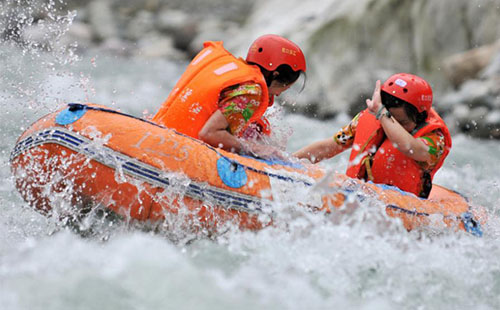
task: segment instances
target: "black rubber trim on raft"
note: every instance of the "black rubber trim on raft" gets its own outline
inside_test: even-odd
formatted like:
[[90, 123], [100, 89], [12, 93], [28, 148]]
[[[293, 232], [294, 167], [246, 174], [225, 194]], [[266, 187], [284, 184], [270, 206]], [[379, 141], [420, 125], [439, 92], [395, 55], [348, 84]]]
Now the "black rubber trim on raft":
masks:
[[[163, 129], [167, 129], [172, 130], [177, 134], [184, 137], [188, 138], [204, 146], [213, 151], [221, 157], [225, 158], [229, 161], [236, 164], [241, 166], [251, 171], [271, 177], [279, 179], [285, 181], [293, 183], [302, 183], [308, 186], [312, 186], [313, 184], [309, 182], [301, 180], [297, 180], [290, 177], [287, 177], [267, 172], [248, 166], [242, 164], [223, 155], [215, 148], [199, 140], [192, 137], [179, 132], [174, 129], [170, 128], [164, 126], [141, 118], [115, 110], [105, 108], [89, 106], [84, 104], [76, 103], [68, 103], [68, 106], [71, 111], [79, 110], [80, 109], [84, 109], [103, 112], [117, 114], [123, 116], [132, 118], [155, 126]], [[256, 157], [252, 157], [258, 160], [260, 159]]]

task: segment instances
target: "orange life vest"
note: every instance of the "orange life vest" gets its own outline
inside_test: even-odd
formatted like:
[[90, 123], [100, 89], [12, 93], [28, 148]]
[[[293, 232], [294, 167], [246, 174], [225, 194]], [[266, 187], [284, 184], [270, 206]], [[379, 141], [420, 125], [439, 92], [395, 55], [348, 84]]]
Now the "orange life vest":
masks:
[[425, 171], [418, 165], [416, 161], [408, 157], [394, 147], [393, 143], [386, 137], [379, 121], [367, 110], [362, 111], [358, 121], [350, 158], [350, 163], [346, 173], [350, 177], [373, 181], [375, 183], [395, 186], [402, 190], [413, 193], [418, 196], [423, 197], [427, 197], [431, 189], [433, 177], [437, 170], [441, 167], [451, 148], [451, 136], [446, 125], [439, 115], [432, 108], [425, 123], [421, 126], [415, 129], [412, 135], [415, 137], [420, 137], [439, 128], [444, 135], [445, 141], [445, 150], [438, 163], [430, 171]]
[[191, 137], [198, 138], [198, 134], [212, 114], [218, 109], [220, 91], [230, 86], [247, 82], [258, 83], [262, 89], [262, 101], [250, 119], [249, 123], [259, 119], [264, 113], [268, 106], [269, 97], [266, 82], [258, 66], [250, 65], [240, 58], [235, 57], [224, 49], [222, 42], [204, 42], [204, 47], [190, 63], [168, 97], [151, 121], [174, 129]]

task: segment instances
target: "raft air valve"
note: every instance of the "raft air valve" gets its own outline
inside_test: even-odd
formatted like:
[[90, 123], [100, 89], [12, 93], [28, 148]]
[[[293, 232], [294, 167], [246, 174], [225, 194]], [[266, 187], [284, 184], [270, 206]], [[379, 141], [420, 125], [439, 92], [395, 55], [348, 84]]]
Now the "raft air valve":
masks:
[[73, 123], [79, 119], [85, 114], [87, 110], [87, 106], [83, 104], [75, 103], [69, 103], [67, 108], [63, 110], [57, 115], [55, 120], [56, 124], [64, 126], [64, 125], [68, 125]]

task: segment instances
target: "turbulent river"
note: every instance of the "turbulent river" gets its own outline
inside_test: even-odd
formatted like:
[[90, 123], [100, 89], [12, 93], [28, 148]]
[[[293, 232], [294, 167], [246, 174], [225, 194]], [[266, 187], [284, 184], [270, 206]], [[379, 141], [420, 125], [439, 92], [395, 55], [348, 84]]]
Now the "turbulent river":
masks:
[[[4, 46], [1, 50], [0, 121], [0, 237], [0, 309], [348, 309], [462, 309], [472, 307], [480, 309], [499, 309], [500, 302], [500, 221], [497, 217], [500, 203], [499, 142], [475, 140], [462, 135], [455, 135], [453, 150], [434, 181], [460, 192], [488, 209], [493, 218], [483, 227], [484, 237], [478, 238], [468, 234], [445, 231], [421, 231], [408, 233], [397, 220], [387, 218], [382, 210], [363, 204], [356, 211], [336, 216], [288, 212], [285, 207], [275, 226], [256, 232], [244, 232], [234, 229], [212, 239], [173, 240], [165, 234], [122, 223], [106, 227], [89, 237], [83, 237], [32, 210], [21, 198], [14, 187], [9, 164], [9, 156], [17, 138], [33, 121], [69, 102], [96, 102], [141, 117], [154, 114], [187, 64], [155, 60], [125, 59], [91, 51], [81, 58], [62, 63], [51, 56], [35, 55]], [[278, 104], [271, 114], [284, 146], [290, 153], [313, 141], [327, 137], [350, 120], [346, 115], [327, 122], [285, 113]], [[348, 159], [345, 155], [321, 164], [330, 169], [344, 170]]]

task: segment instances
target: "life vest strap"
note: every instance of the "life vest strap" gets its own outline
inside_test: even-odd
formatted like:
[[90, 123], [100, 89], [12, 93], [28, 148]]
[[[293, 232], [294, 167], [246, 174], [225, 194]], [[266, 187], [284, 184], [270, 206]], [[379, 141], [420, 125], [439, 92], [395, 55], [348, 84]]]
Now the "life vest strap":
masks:
[[374, 179], [371, 167], [372, 159], [373, 158], [371, 154], [368, 154], [368, 156], [364, 157], [361, 163], [365, 165], [365, 179], [369, 181], [373, 181]]

